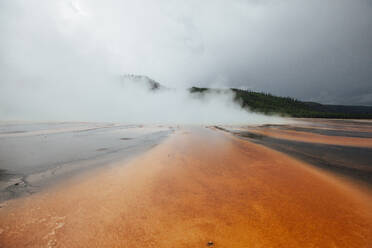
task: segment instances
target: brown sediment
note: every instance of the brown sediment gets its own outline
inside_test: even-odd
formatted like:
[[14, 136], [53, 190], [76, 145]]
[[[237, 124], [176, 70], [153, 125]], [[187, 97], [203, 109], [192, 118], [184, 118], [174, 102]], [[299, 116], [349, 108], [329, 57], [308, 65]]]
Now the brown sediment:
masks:
[[297, 141], [317, 143], [325, 144], [338, 145], [359, 147], [363, 147], [372, 148], [372, 138], [359, 138], [353, 137], [333, 136], [310, 133], [299, 131], [287, 130], [272, 128], [260, 128], [258, 129], [249, 129], [249, 132], [251, 132], [275, 138], [290, 140]]
[[209, 242], [216, 247], [372, 247], [372, 197], [370, 193], [362, 192], [343, 182], [276, 151], [211, 130], [194, 128], [186, 131], [180, 130], [169, 139], [146, 154], [126, 165], [99, 172], [81, 181], [73, 181], [26, 198], [9, 201], [6, 207], [0, 209], [0, 247], [168, 247], [207, 247]]
[[347, 119], [349, 120], [335, 119], [325, 119], [317, 118], [313, 119], [304, 118], [300, 119], [293, 119], [294, 122], [296, 122], [296, 126], [311, 127], [313, 127], [321, 129], [348, 130], [353, 131], [359, 131], [372, 132], [372, 120], [355, 120]]

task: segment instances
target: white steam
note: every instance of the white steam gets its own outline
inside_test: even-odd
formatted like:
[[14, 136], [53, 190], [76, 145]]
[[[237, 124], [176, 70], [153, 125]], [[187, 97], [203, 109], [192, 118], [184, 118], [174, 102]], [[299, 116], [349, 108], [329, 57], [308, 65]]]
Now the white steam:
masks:
[[285, 122], [282, 118], [269, 116], [253, 113], [241, 108], [237, 103], [233, 101], [234, 94], [231, 90], [223, 93], [191, 94], [185, 89], [163, 89], [154, 91], [149, 88], [145, 78], [140, 81], [131, 82], [127, 80], [124, 81], [118, 78], [91, 78], [88, 82], [83, 80], [72, 87], [60, 87], [56, 84], [40, 83], [25, 87], [9, 86], [7, 90], [10, 96], [0, 99], [0, 119], [5, 120], [86, 121], [97, 121], [120, 122], [135, 124], [249, 124], [276, 123]]
[[[207, 78], [217, 78], [208, 81], [209, 85], [214, 82], [219, 86], [228, 86], [230, 81], [224, 70], [231, 67], [238, 68], [232, 61], [242, 61], [235, 54], [244, 54], [244, 71], [246, 67], [246, 58], [255, 59], [248, 54], [242, 53], [241, 49], [250, 47], [242, 37], [241, 30], [237, 28], [249, 13], [242, 13], [242, 4], [238, 1], [225, 6], [228, 1], [214, 2], [210, 1], [200, 6], [199, 1], [186, 4], [175, 3], [169, 0], [155, 1], [139, 1], [35, 0], [18, 0], [0, 1], [0, 104], [0, 120], [100, 121], [134, 123], [164, 123], [235, 124], [273, 122], [281, 121], [281, 119], [247, 112], [232, 101], [233, 94], [209, 94], [201, 99], [191, 95], [185, 90], [166, 90], [155, 93], [147, 89], [141, 88], [142, 83], [122, 85], [119, 75], [126, 73], [144, 74], [153, 77], [171, 88], [186, 88], [199, 82], [203, 84]], [[223, 18], [225, 10], [228, 10], [228, 20]], [[224, 28], [219, 32], [215, 32], [217, 28]], [[255, 4], [251, 1], [247, 7]], [[212, 13], [209, 17], [204, 12]], [[204, 10], [198, 14], [197, 10]]]

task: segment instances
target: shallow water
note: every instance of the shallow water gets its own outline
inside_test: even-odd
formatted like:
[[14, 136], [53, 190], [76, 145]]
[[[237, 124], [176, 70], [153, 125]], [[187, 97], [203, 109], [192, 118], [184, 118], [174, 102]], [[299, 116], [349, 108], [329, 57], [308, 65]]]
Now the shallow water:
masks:
[[157, 144], [173, 130], [167, 127], [147, 127], [106, 123], [2, 123], [0, 127], [0, 201], [21, 195], [36, 192], [38, 188], [50, 182], [59, 177], [103, 164], [116, 159], [127, 159], [148, 149]]
[[173, 247], [207, 247], [209, 240], [217, 247], [370, 247], [372, 234], [371, 196], [370, 191], [362, 191], [349, 182], [269, 148], [212, 128], [191, 127], [179, 129], [166, 140], [146, 153], [120, 166], [93, 171], [74, 180], [68, 180], [37, 194], [8, 201], [0, 211], [0, 246], [9, 247], [150, 247], [164, 248]]
[[372, 122], [366, 121], [362, 122], [358, 120], [332, 120], [320, 119], [318, 120], [304, 120], [301, 124], [285, 125], [266, 125], [258, 127], [222, 127], [221, 129], [232, 133], [240, 137], [265, 146], [289, 155], [312, 165], [338, 173], [344, 176], [363, 181], [370, 186], [372, 185], [372, 146], [372, 130], [368, 131], [372, 126]]

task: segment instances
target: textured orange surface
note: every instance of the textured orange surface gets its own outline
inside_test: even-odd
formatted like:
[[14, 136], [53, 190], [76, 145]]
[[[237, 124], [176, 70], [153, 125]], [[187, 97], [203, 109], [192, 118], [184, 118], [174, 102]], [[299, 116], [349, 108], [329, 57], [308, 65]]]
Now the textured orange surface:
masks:
[[258, 129], [249, 129], [250, 132], [252, 132], [276, 138], [289, 140], [298, 141], [317, 143], [336, 145], [352, 146], [359, 147], [363, 147], [372, 148], [372, 138], [361, 138], [353, 137], [335, 136], [331, 136], [312, 133], [297, 131], [276, 129], [274, 128], [262, 128]]
[[207, 247], [207, 241], [212, 240], [215, 247], [372, 247], [372, 194], [363, 192], [327, 174], [272, 150], [233, 137], [214, 130], [196, 128], [176, 132], [172, 137], [143, 156], [125, 165], [91, 173], [87, 176], [73, 179], [49, 190], [21, 199], [8, 202], [6, 207], [0, 209], [0, 247]]

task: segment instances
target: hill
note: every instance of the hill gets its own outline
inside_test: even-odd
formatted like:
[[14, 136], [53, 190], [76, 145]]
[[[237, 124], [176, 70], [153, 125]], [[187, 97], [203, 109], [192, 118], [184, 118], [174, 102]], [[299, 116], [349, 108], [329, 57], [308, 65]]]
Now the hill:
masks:
[[[328, 118], [351, 119], [372, 119], [372, 106], [359, 106], [337, 105], [322, 104], [314, 102], [301, 101], [290, 97], [285, 97], [275, 96], [271, 94], [233, 88], [231, 89], [218, 89], [195, 87], [191, 87], [188, 91], [192, 94], [200, 93], [199, 94], [217, 93], [232, 90], [235, 94], [235, 100], [242, 108], [248, 108], [252, 111], [267, 114], [276, 114], [286, 116], [301, 118]], [[127, 81], [138, 84], [143, 84], [151, 90], [156, 91], [165, 89], [169, 89], [155, 80], [143, 75], [126, 74], [121, 76], [122, 83]]]
[[[251, 91], [232, 88], [231, 90], [236, 93], [235, 101], [245, 108], [248, 108], [253, 111], [268, 114], [279, 114], [279, 115], [303, 118], [331, 118], [354, 119], [372, 119], [372, 106], [357, 106], [335, 105], [322, 104], [313, 102], [305, 102], [293, 98], [276, 96], [266, 93], [262, 93]], [[217, 91], [214, 89], [193, 87], [189, 89], [190, 93], [202, 93], [206, 94], [212, 91]]]
[[138, 84], [143, 84], [151, 90], [157, 90], [165, 87], [158, 82], [148, 77], [149, 76], [130, 74], [125, 74], [121, 76], [121, 81], [123, 82], [127, 81]]

